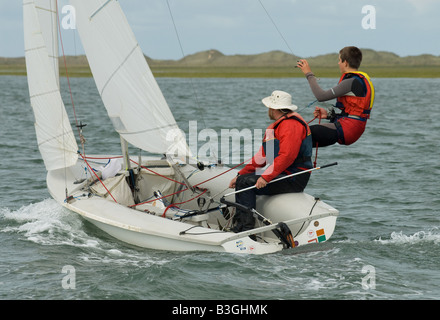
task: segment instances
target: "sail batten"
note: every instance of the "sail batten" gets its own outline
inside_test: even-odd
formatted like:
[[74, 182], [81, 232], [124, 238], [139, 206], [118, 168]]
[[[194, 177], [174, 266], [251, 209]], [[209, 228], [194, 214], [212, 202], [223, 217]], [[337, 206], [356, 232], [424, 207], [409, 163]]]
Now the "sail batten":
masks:
[[105, 3], [100, 6], [97, 10], [93, 12], [89, 19], [90, 19], [90, 20], [94, 18], [94, 16], [98, 14], [108, 3], [112, 1], [113, 0], [107, 0]]
[[122, 133], [126, 135], [133, 135], [140, 134], [153, 133], [157, 132], [161, 130], [167, 130], [174, 129], [178, 130], [179, 129], [177, 125], [170, 124], [170, 125], [159, 127], [158, 127], [147, 129], [140, 131], [130, 131], [126, 129], [124, 130], [117, 130], [118, 133]]
[[[41, 50], [39, 49], [47, 50], [46, 46], [45, 45], [41, 45], [41, 46], [28, 49], [25, 50], [25, 53], [33, 51]], [[51, 57], [49, 54], [48, 57]]]
[[31, 99], [38, 97], [39, 97], [52, 94], [54, 93], [58, 93], [59, 91], [60, 90], [57, 89], [53, 90], [45, 92], [41, 92], [31, 95], [30, 96]]
[[102, 96], [105, 89], [106, 89], [107, 85], [112, 79], [116, 74], [118, 71], [125, 63], [135, 51], [139, 46], [140, 45], [136, 44], [131, 51], [122, 62], [110, 76], [106, 83], [104, 84], [102, 89], [101, 90], [101, 96]]
[[[54, 9], [48, 8], [50, 9], [36, 5], [35, 8], [41, 10], [46, 11], [51, 13], [56, 14], [56, 10]], [[27, 2], [26, 4], [28, 4]]]

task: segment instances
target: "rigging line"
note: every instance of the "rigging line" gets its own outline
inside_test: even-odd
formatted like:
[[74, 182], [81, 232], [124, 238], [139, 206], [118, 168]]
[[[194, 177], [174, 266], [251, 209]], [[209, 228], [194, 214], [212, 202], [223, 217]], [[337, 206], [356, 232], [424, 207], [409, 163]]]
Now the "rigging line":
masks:
[[[320, 199], [319, 198], [315, 198], [315, 202], [312, 207], [310, 211], [308, 216], [310, 217], [316, 205]], [[304, 226], [306, 222], [305, 220], [302, 225], [298, 230], [298, 231], [293, 238], [296, 238], [299, 234]]]
[[[65, 107], [61, 96], [61, 86], [59, 76], [59, 58], [58, 60], [59, 55], [58, 36], [59, 31], [61, 39], [61, 30], [59, 27], [58, 4], [57, 0], [49, 2], [49, 7], [51, 20], [52, 46], [52, 50], [51, 55], [56, 56], [56, 60], [53, 58], [54, 76], [57, 77], [56, 82], [60, 96], [61, 100], [60, 104], [61, 114], [61, 121], [63, 134], [62, 135], [63, 154], [64, 168], [64, 184], [66, 200], [68, 198], [67, 173], [65, 139], [66, 132], [64, 124], [65, 123], [64, 118]], [[55, 2], [55, 8], [52, 8], [53, 2]]]
[[[187, 186], [186, 188], [175, 192], [158, 198], [154, 198], [154, 199], [139, 203], [129, 206], [131, 208], [135, 207], [139, 205], [146, 204], [151, 202], [169, 197], [180, 193], [186, 191], [190, 189]], [[223, 172], [204, 181], [198, 183], [192, 186], [195, 188], [203, 184], [231, 171], [245, 163], [246, 161], [243, 162]]]
[[198, 183], [194, 185], [193, 186], [193, 187], [197, 187], [203, 184], [216, 178], [233, 170], [242, 165], [249, 160], [246, 160], [241, 163], [223, 172], [204, 181]]
[[[56, 39], [58, 38], [57, 29], [52, 26], [57, 26], [56, 18], [58, 14], [57, 0], [55, 0], [55, 8], [52, 8], [53, 3], [52, 0], [49, 4], [49, 10], [52, 29], [51, 27], [52, 39], [52, 52], [49, 52], [49, 56], [53, 61], [53, 65], [55, 73], [55, 74], [59, 74], [58, 59], [59, 54], [58, 49], [58, 44]], [[56, 80], [59, 89], [60, 86], [59, 77]], [[40, 8], [40, 10], [45, 10], [42, 8]], [[54, 20], [54, 16], [55, 14], [55, 18]], [[58, 68], [58, 70], [55, 69]]]
[[[166, 1], [168, 8], [168, 9], [173, 25], [175, 32], [180, 48], [182, 56], [182, 58], [185, 58], [185, 55], [180, 37], [177, 28], [172, 12], [171, 7], [169, 3], [169, 0]], [[190, 78], [189, 82], [190, 80], [191, 87], [195, 97], [197, 107], [201, 112], [199, 113], [201, 116], [205, 130], [207, 127], [206, 122], [203, 115], [203, 110], [201, 110], [200, 103], [192, 78]], [[218, 162], [218, 159], [216, 155], [214, 155], [215, 161]], [[197, 159], [197, 149], [196, 152], [195, 158]], [[185, 61], [185, 63], [187, 68], [188, 68], [188, 66]]]
[[[246, 145], [242, 145], [240, 142], [240, 145], [232, 150], [226, 155], [225, 156], [220, 158], [220, 160], [223, 164], [224, 163], [224, 159], [228, 158], [228, 161], [230, 157], [231, 159], [231, 161], [234, 154], [239, 151], [240, 153], [240, 159], [241, 157], [241, 152], [243, 152], [243, 159], [245, 155], [245, 150]], [[254, 147], [259, 148], [259, 145], [257, 146], [254, 145], [254, 140], [252, 143], [251, 149], [254, 149]], [[257, 129], [254, 129], [254, 137], [255, 135], [255, 130]], [[263, 140], [262, 138], [258, 140]], [[251, 157], [249, 160], [250, 160], [253, 158]], [[229, 144], [229, 141], [228, 142]]]
[[69, 91], [71, 102], [75, 120], [75, 123], [77, 127], [79, 134], [81, 134], [80, 129], [78, 126], [78, 122], [76, 113], [75, 106], [73, 99], [73, 96], [71, 88], [70, 79], [68, 72], [66, 57], [65, 55], [61, 29], [60, 22], [58, 7], [58, 3], [56, 0], [56, 8], [58, 24], [58, 30], [60, 37], [60, 43], [62, 51], [64, 64]]
[[99, 177], [97, 174], [89, 164], [85, 157], [80, 152], [79, 154], [89, 169], [89, 171], [91, 171], [99, 181], [104, 188], [114, 201], [116, 203], [118, 203], [116, 199], [113, 196], [110, 191], [106, 186], [103, 181]]
[[[317, 165], [318, 151], [319, 143], [317, 142], [316, 141], [315, 154], [315, 159], [313, 165], [315, 169]], [[317, 116], [319, 119], [319, 126], [321, 123], [321, 112], [322, 111], [318, 110], [318, 116]]]
[[[58, 29], [63, 58], [65, 71], [66, 73], [66, 77], [68, 85], [70, 98], [75, 121], [76, 128], [77, 128], [80, 141], [80, 142], [82, 146], [82, 151], [85, 157], [85, 143], [86, 141], [82, 133], [82, 128], [84, 127], [81, 122], [79, 123], [78, 124], [78, 120], [72, 92], [68, 70], [67, 65], [66, 57], [64, 49], [62, 34], [60, 21], [58, 5], [58, 1], [56, 0], [55, 0], [57, 17]], [[90, 172], [90, 173], [92, 177], [92, 172]]]
[[202, 193], [199, 194], [188, 200], [182, 201], [184, 202], [177, 203], [173, 203], [167, 206], [162, 215], [162, 217], [166, 217], [166, 213], [170, 207], [175, 207], [179, 209], [177, 206], [178, 205], [184, 204], [191, 201], [196, 199], [197, 198], [198, 198], [204, 194], [208, 191], [208, 189], [204, 189]]
[[172, 181], [172, 182], [186, 186], [187, 185], [183, 183], [178, 181], [165, 176], [165, 175], [160, 174], [157, 172], [150, 169], [131, 159], [130, 160], [130, 161], [144, 169], [148, 171], [165, 179]]
[[[297, 113], [301, 113], [304, 110], [308, 108], [314, 104], [315, 103], [319, 101], [317, 99], [311, 102], [307, 105], [296, 111]], [[313, 121], [315, 118], [316, 120], [316, 117], [309, 122], [309, 123]]]
[[[64, 49], [60, 19], [58, 5], [58, 1], [56, 0], [55, 1], [56, 17], [57, 27], [59, 35], [60, 44], [62, 52], [65, 71], [66, 73], [66, 77], [68, 85], [70, 98], [75, 121], [75, 124], [78, 131], [79, 137], [82, 146], [84, 157], [85, 155], [85, 141], [84, 137], [82, 133], [82, 123], [78, 124], [78, 120], [72, 92], [68, 70], [67, 65], [66, 57]], [[91, 176], [93, 171], [89, 169]], [[60, 90], [60, 95], [61, 93], [61, 88]], [[66, 194], [67, 192], [67, 187], [66, 189]], [[67, 177], [67, 175], [64, 176]], [[80, 153], [79, 154], [82, 156]]]
[[268, 12], [264, 6], [261, 0], [258, 0], [260, 4], [266, 13], [266, 14], [274, 26], [280, 36], [281, 37], [288, 48], [291, 54], [295, 56], [292, 49], [291, 48], [285, 38]]

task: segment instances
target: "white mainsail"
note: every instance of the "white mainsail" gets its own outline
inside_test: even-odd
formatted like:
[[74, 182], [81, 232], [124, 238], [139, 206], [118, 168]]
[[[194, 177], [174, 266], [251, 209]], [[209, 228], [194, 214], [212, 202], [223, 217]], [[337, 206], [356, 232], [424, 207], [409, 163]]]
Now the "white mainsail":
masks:
[[51, 0], [23, 0], [23, 7], [24, 38], [25, 46], [25, 53], [28, 83], [31, 105], [34, 111], [36, 132], [39, 148], [47, 170], [53, 170], [71, 166], [75, 164], [78, 158], [77, 152], [78, 148], [62, 99], [59, 88], [58, 71], [58, 49], [57, 36], [51, 23], [47, 23], [47, 18], [56, 23], [54, 15], [51, 9], [55, 9], [55, 2]]
[[161, 154], [178, 152], [179, 156], [189, 156], [189, 150], [184, 136], [178, 126], [152, 73], [118, 2], [114, 0], [70, 0], [71, 4], [75, 7], [77, 28], [84, 48], [99, 92], [115, 129], [126, 141], [135, 146], [148, 152]]

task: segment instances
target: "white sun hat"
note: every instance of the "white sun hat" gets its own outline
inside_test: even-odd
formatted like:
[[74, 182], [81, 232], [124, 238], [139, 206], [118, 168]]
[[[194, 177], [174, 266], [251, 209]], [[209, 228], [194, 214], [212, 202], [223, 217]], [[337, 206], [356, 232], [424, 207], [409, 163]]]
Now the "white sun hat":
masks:
[[273, 91], [272, 95], [263, 99], [262, 98], [262, 102], [266, 107], [274, 109], [289, 109], [292, 111], [298, 110], [298, 106], [292, 104], [292, 96], [288, 93], [283, 91], [277, 90]]

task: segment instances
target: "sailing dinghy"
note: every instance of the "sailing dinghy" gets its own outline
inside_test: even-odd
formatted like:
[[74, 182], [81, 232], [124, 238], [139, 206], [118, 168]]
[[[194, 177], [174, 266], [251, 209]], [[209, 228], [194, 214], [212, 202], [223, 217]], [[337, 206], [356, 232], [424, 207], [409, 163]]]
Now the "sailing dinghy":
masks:
[[[237, 170], [219, 164], [199, 165], [182, 161], [182, 155], [188, 159], [192, 157], [186, 141], [175, 120], [117, 1], [113, 0], [70, 0], [76, 11], [76, 23], [97, 87], [115, 131], [120, 135], [121, 155], [86, 155], [80, 152], [61, 96], [58, 69], [57, 0], [23, 0], [23, 11], [26, 66], [31, 106], [34, 112], [37, 141], [47, 172], [47, 186], [52, 197], [64, 207], [76, 213], [110, 235], [124, 242], [141, 247], [175, 251], [204, 251], [259, 254], [273, 253], [284, 249], [328, 240], [334, 231], [338, 210], [306, 193], [296, 193], [258, 197], [255, 229], [239, 233], [228, 232], [236, 204], [225, 195], [234, 191], [227, 188], [230, 180], [237, 175]], [[131, 157], [128, 153], [128, 144], [152, 154], [158, 157]]]

